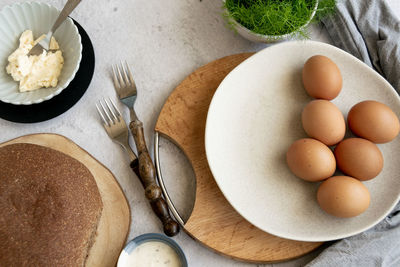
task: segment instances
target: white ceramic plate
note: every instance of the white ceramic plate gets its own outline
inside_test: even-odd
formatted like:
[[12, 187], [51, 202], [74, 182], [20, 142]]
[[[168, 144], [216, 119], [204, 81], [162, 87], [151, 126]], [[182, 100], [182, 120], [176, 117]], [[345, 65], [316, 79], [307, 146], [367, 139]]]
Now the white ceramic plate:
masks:
[[24, 3], [17, 3], [9, 6], [5, 6], [0, 12], [0, 100], [7, 103], [18, 105], [22, 104], [26, 105], [39, 103], [52, 98], [66, 88], [73, 79], [80, 65], [82, 50], [81, 38], [77, 28], [70, 17], [61, 25], [54, 35], [59, 44], [63, 54], [64, 60], [64, 65], [60, 75], [58, 85], [53, 88], [44, 88], [28, 92], [20, 93], [18, 89], [19, 82], [14, 81], [12, 77], [6, 72], [6, 67], [8, 63], [7, 58], [19, 46], [19, 36], [26, 30], [32, 30], [35, 39], [45, 32], [46, 34], [60, 13], [56, 8], [44, 3], [32, 2], [26, 2]]
[[258, 228], [274, 235], [289, 239], [304, 241], [325, 241], [343, 238], [359, 233], [373, 226], [385, 217], [399, 200], [400, 194], [400, 136], [390, 143], [379, 145], [384, 157], [384, 168], [378, 177], [365, 183], [371, 194], [371, 204], [367, 211], [356, 217], [344, 219], [329, 215], [320, 209], [316, 200], [317, 183], [306, 182], [293, 175], [287, 167], [285, 153], [293, 141], [307, 136], [301, 126], [301, 110], [311, 99], [302, 87], [301, 74], [302, 66], [308, 58], [316, 54], [321, 54], [329, 57], [337, 64], [342, 73], [344, 86], [339, 96], [333, 101], [346, 116], [351, 107], [358, 102], [369, 99], [380, 101], [388, 105], [400, 117], [400, 98], [389, 83], [366, 65], [348, 53], [327, 44], [310, 41], [299, 41], [279, 44], [266, 48], [248, 59], [233, 70], [221, 83], [212, 100], [208, 113], [205, 138], [207, 159], [216, 181], [224, 195], [238, 213]]

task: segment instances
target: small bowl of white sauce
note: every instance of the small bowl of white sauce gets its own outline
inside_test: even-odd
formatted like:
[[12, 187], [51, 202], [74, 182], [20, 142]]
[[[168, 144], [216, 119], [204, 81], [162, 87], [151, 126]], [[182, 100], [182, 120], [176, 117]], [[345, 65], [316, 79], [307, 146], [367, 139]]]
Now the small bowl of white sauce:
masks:
[[122, 251], [118, 260], [117, 267], [144, 267], [142, 266], [151, 267], [186, 267], [188, 266], [186, 258], [184, 253], [178, 244], [172, 239], [162, 234], [154, 233], [149, 233], [138, 236], [128, 243]]

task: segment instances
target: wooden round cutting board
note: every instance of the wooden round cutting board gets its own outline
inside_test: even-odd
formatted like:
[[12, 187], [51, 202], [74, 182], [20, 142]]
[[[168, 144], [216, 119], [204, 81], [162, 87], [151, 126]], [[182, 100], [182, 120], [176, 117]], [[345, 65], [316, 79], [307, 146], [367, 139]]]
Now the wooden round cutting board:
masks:
[[130, 221], [130, 209], [127, 201], [118, 183], [113, 175], [108, 169], [75, 143], [69, 139], [63, 136], [55, 134], [34, 134], [20, 137], [1, 144], [0, 147], [11, 144], [20, 143], [29, 143], [44, 146], [64, 153], [76, 159], [85, 165], [90, 171], [94, 177], [100, 192], [103, 204], [103, 211], [97, 229], [95, 241], [90, 250], [85, 266], [111, 267], [116, 265], [120, 253], [126, 240], [129, 231]]
[[266, 263], [289, 260], [304, 255], [323, 244], [319, 242], [303, 242], [284, 239], [266, 233], [253, 226], [237, 213], [224, 197], [213, 178], [206, 159], [204, 139], [206, 118], [210, 102], [218, 86], [228, 73], [243, 61], [252, 55], [252, 53], [243, 53], [221, 58], [198, 69], [186, 78], [172, 93], [167, 100], [156, 123], [155, 131], [172, 141], [181, 148], [190, 161], [194, 170], [196, 179], [196, 198], [192, 213], [183, 227], [188, 234], [206, 246], [226, 256], [244, 261], [262, 263]]

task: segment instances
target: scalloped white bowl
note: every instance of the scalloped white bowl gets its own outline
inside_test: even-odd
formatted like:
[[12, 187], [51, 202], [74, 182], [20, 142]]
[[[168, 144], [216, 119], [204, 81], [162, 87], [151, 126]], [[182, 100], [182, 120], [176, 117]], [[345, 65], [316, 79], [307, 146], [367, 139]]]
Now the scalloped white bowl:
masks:
[[6, 67], [8, 63], [8, 56], [18, 47], [20, 35], [26, 30], [33, 30], [34, 39], [48, 32], [56, 19], [60, 11], [54, 7], [44, 3], [34, 2], [28, 2], [24, 3], [18, 3], [4, 7], [0, 12], [0, 100], [4, 102], [19, 105], [27, 105], [39, 103], [48, 100], [57, 95], [64, 89], [65, 89], [74, 78], [80, 64], [82, 55], [82, 49], [81, 38], [77, 28], [70, 17], [59, 27], [54, 36], [58, 42], [64, 58], [64, 65], [59, 77], [59, 81], [57, 86], [52, 88], [43, 88], [29, 92], [19, 92], [18, 88], [19, 82], [14, 81], [12, 77], [6, 72]]

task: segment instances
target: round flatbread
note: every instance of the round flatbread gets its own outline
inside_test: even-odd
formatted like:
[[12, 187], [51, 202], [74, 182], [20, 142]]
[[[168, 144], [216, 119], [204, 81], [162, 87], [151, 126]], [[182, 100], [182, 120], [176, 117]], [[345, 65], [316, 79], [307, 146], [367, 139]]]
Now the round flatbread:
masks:
[[84, 266], [89, 250], [95, 239], [97, 226], [101, 215], [103, 205], [95, 179], [88, 169], [79, 161], [58, 151], [38, 145], [23, 143], [4, 146], [0, 148], [0, 264], [6, 266]]

